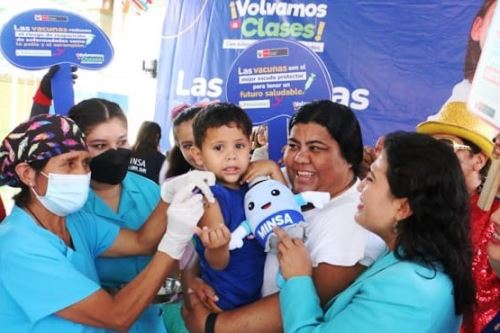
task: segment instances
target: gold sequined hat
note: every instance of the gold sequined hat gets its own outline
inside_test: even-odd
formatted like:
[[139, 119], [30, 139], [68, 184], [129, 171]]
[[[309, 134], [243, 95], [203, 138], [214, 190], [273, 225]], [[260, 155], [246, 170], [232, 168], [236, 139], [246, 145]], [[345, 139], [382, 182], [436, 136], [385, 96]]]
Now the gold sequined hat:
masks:
[[467, 140], [478, 146], [487, 156], [491, 158], [493, 147], [493, 139], [496, 135], [497, 131], [494, 127], [483, 120], [476, 115], [468, 111], [466, 103], [462, 102], [449, 102], [437, 114], [429, 118], [428, 120], [417, 125], [416, 131], [420, 133], [429, 134], [444, 134], [453, 135]]

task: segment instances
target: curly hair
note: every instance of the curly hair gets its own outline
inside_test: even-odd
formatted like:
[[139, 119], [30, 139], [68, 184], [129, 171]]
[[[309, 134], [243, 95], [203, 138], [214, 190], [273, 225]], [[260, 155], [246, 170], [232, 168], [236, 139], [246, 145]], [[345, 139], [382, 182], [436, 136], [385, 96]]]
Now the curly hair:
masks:
[[470, 311], [474, 302], [475, 289], [472, 274], [472, 247], [469, 234], [469, 199], [462, 170], [456, 156], [450, 147], [427, 135], [414, 133], [396, 132], [386, 136], [384, 149], [388, 164], [387, 177], [392, 194], [396, 197], [408, 199], [412, 214], [398, 223], [395, 255], [400, 259], [419, 262], [435, 270], [442, 269], [452, 280], [454, 292], [455, 313], [460, 314]]

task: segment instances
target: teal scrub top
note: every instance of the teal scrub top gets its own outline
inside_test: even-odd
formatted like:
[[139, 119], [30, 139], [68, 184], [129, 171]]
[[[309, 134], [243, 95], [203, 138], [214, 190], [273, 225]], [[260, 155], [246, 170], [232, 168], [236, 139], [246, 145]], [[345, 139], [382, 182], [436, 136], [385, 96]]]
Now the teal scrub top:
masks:
[[[160, 192], [159, 185], [144, 177], [128, 171], [126, 176], [122, 183], [122, 189], [118, 212], [114, 212], [103, 200], [99, 198], [93, 190], [89, 191], [89, 196], [85, 205], [82, 209], [88, 213], [99, 217], [122, 228], [134, 230], [138, 230], [144, 223], [152, 213], [158, 204], [160, 199]], [[96, 264], [98, 275], [102, 286], [106, 288], [119, 288], [131, 281], [139, 274], [150, 261], [151, 256], [129, 256], [131, 257], [113, 258], [98, 258]], [[155, 305], [148, 307], [129, 330], [128, 333], [166, 333], [161, 316], [161, 308]]]
[[458, 332], [462, 317], [455, 315], [454, 307], [453, 284], [447, 275], [439, 270], [434, 270], [410, 261], [403, 261], [396, 258], [393, 252], [387, 252], [368, 268], [346, 289], [334, 298], [322, 309], [311, 276], [297, 276], [286, 281], [279, 295], [284, 331], [288, 333], [328, 332], [343, 333], [401, 332], [408, 333], [427, 333]]
[[92, 216], [82, 211], [66, 216], [66, 226], [72, 238], [74, 250], [70, 248], [57, 236], [40, 226], [21, 208], [14, 206], [12, 212], [0, 225], [0, 327], [1, 332], [32, 333], [77, 333], [104, 332], [100, 329], [76, 323], [55, 315], [59, 311], [88, 297], [100, 289], [97, 273], [95, 267], [95, 258], [109, 248], [118, 236], [119, 228], [104, 221], [98, 221]]

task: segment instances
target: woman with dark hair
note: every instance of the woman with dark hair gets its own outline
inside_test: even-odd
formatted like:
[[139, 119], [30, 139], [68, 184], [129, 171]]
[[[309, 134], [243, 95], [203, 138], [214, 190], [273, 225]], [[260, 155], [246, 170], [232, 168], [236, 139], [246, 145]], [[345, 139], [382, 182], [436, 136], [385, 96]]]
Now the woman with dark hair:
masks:
[[[304, 212], [306, 244], [313, 261], [313, 275], [314, 285], [323, 305], [334, 296], [349, 286], [384, 250], [383, 241], [377, 236], [358, 225], [354, 218], [360, 195], [357, 189], [362, 158], [362, 146], [360, 126], [352, 110], [346, 106], [326, 100], [304, 104], [294, 115], [290, 122], [288, 140], [283, 159], [292, 191], [296, 193], [307, 191], [321, 191], [330, 193], [331, 200], [321, 208], [315, 208]], [[201, 306], [192, 308], [190, 312], [185, 311], [185, 321], [191, 332], [202, 332], [206, 325], [210, 325], [218, 333], [243, 331], [252, 332], [280, 332], [282, 328], [276, 279], [278, 264], [276, 254], [268, 254], [266, 259], [263, 288], [263, 298], [247, 306], [218, 314], [215, 322], [213, 313], [208, 317], [209, 309]], [[258, 175], [268, 175], [275, 179], [275, 174], [281, 172], [275, 163], [259, 161], [255, 165], [260, 165], [260, 171], [253, 166], [249, 168], [242, 181], [249, 180]], [[210, 304], [214, 294], [210, 290], [203, 295], [199, 286], [189, 285], [206, 304]]]
[[161, 127], [156, 122], [148, 121], [144, 121], [141, 125], [134, 146], [132, 147], [131, 154], [130, 164], [128, 168], [131, 171], [146, 177], [159, 184], [159, 175], [162, 164], [166, 157], [158, 150], [161, 137]]
[[477, 206], [483, 182], [488, 171], [491, 156], [493, 149], [493, 143], [492, 138], [496, 135], [497, 131], [494, 127], [474, 114], [468, 111], [465, 103], [454, 102], [446, 105], [434, 119], [426, 121], [417, 125], [417, 132], [431, 135], [435, 138], [449, 145], [454, 151], [460, 162], [468, 191], [470, 195], [470, 209], [471, 213], [470, 224], [470, 233], [473, 249], [473, 261], [472, 272], [476, 288], [476, 300], [472, 312], [464, 317], [461, 332], [466, 333], [480, 333], [487, 324], [493, 318], [500, 307], [500, 279], [493, 271], [488, 261], [487, 252], [487, 245], [492, 236], [492, 225], [490, 221], [490, 216], [500, 205], [500, 200], [495, 199], [490, 211], [484, 211]]
[[345, 290], [329, 302], [324, 309], [320, 306], [311, 277], [312, 269], [305, 247], [300, 240], [291, 240], [281, 229], [276, 229], [281, 241], [278, 247], [281, 272], [287, 280], [280, 293], [280, 302], [285, 332], [458, 332], [462, 315], [471, 311], [474, 300], [474, 285], [471, 272], [472, 258], [469, 230], [468, 194], [458, 159], [448, 146], [426, 135], [399, 132], [387, 135], [383, 152], [371, 166], [370, 171], [360, 186], [361, 195], [356, 216], [357, 223], [380, 236], [386, 243], [388, 251], [381, 257]]
[[[128, 172], [128, 168], [131, 154], [128, 142], [127, 118], [118, 104], [104, 99], [92, 98], [83, 101], [70, 108], [69, 115], [84, 133], [89, 153], [92, 158], [90, 165], [91, 174], [90, 191], [83, 210], [119, 226], [134, 230], [138, 230], [152, 220], [160, 226], [165, 225], [166, 218], [165, 213], [166, 203], [160, 199], [160, 189], [158, 185], [146, 178], [132, 172]], [[152, 256], [131, 256], [122, 258], [97, 258], [96, 263], [97, 271], [102, 287], [112, 294], [119, 292], [123, 286], [136, 277], [146, 267]], [[156, 333], [165, 332], [160, 309], [157, 304], [151, 304], [142, 314], [137, 322], [130, 328], [129, 332], [147, 332]], [[165, 201], [170, 202], [168, 198], [164, 196]], [[158, 303], [161, 299], [152, 303]]]

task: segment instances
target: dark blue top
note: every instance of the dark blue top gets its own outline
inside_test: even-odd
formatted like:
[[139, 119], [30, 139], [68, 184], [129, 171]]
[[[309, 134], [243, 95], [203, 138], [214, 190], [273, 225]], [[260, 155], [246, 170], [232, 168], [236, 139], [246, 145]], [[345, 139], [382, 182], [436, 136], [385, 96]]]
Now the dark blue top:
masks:
[[[196, 249], [200, 257], [201, 276], [203, 280], [213, 287], [219, 298], [217, 305], [224, 310], [232, 309], [253, 302], [261, 297], [261, 288], [263, 280], [263, 274], [265, 258], [265, 253], [263, 247], [254, 239], [246, 239], [242, 248], [230, 251], [230, 260], [227, 266], [224, 270], [215, 270], [210, 267], [204, 256], [204, 247], [196, 236]], [[222, 214], [224, 218], [224, 222], [231, 232], [237, 228], [245, 219], [244, 208], [244, 197], [249, 188], [246, 185], [237, 190], [231, 189], [219, 184], [210, 187], [221, 208]]]

